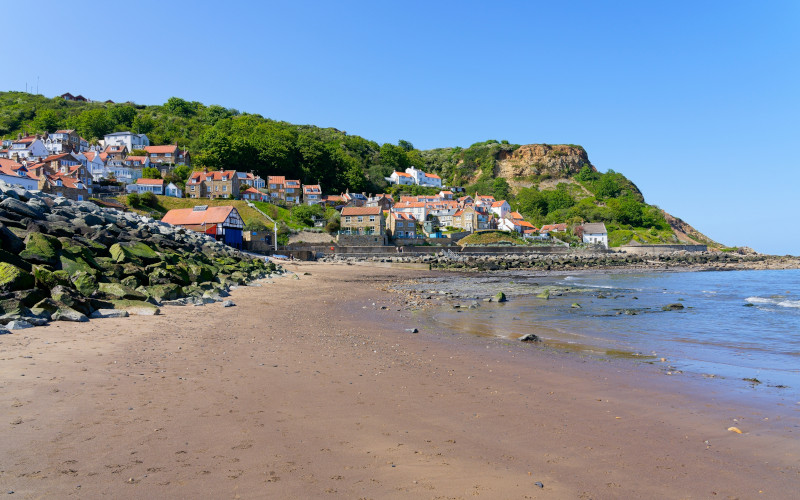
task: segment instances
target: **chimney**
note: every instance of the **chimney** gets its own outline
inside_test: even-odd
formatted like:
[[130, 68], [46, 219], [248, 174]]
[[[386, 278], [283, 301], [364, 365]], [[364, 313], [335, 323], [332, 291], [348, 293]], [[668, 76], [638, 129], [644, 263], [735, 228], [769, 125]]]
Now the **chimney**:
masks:
[[22, 133], [18, 133], [17, 136], [17, 140], [21, 140], [22, 138]]

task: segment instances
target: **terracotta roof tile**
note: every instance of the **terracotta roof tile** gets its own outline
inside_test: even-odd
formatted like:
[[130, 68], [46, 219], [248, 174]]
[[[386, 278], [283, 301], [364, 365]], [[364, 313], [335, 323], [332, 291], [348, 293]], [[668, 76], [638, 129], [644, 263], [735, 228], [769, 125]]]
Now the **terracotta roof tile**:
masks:
[[375, 215], [381, 215], [381, 207], [344, 207], [341, 214], [343, 216]]
[[173, 225], [197, 225], [223, 223], [235, 208], [232, 206], [219, 206], [215, 207], [209, 207], [205, 210], [201, 211], [196, 211], [192, 208], [178, 209], [174, 209], [167, 212], [162, 219], [162, 221]]

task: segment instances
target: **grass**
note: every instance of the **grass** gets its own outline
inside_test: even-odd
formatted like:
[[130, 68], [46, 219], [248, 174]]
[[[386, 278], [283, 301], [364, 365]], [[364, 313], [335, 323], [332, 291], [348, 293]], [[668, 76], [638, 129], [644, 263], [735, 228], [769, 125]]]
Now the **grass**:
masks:
[[479, 245], [490, 245], [499, 243], [521, 245], [528, 245], [528, 242], [521, 236], [516, 233], [514, 233], [503, 231], [482, 231], [474, 233], [460, 240], [459, 244], [464, 245], [468, 244]]
[[627, 245], [631, 240], [635, 240], [643, 244], [678, 244], [677, 238], [671, 230], [658, 230], [654, 232], [646, 228], [632, 228], [628, 226], [621, 227], [615, 224], [607, 223], [609, 247], [618, 247], [622, 245]]

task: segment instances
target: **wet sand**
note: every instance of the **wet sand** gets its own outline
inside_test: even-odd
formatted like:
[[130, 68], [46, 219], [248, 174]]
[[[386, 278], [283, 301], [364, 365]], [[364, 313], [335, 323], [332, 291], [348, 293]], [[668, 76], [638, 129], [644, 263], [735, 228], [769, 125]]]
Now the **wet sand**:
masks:
[[[161, 316], [98, 320], [82, 324], [57, 323], [0, 337], [0, 494], [13, 490], [15, 498], [409, 498], [793, 498], [800, 484], [800, 429], [796, 418], [742, 405], [629, 360], [604, 361], [530, 347], [517, 342], [430, 331], [400, 305], [401, 297], [381, 290], [396, 280], [422, 274], [411, 270], [303, 263], [286, 266], [301, 273], [300, 280], [282, 278], [261, 287], [245, 287], [232, 292], [236, 306], [165, 307]], [[727, 431], [735, 425], [743, 434]]]

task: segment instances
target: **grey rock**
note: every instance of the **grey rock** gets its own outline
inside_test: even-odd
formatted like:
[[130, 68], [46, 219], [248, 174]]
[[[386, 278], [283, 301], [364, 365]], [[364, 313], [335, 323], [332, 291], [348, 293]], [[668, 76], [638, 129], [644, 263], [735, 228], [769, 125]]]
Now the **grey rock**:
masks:
[[541, 342], [541, 338], [536, 335], [531, 333], [527, 334], [526, 334], [518, 339], [522, 342], [532, 342], [536, 343]]
[[24, 320], [13, 320], [7, 323], [5, 327], [9, 330], [20, 330], [34, 327], [34, 325]]
[[10, 334], [11, 332], [11, 331], [4, 327], [5, 326], [0, 326], [0, 335]]
[[227, 308], [228, 307], [232, 307], [236, 305], [232, 300], [226, 300], [222, 302], [222, 306]]
[[6, 198], [0, 202], [0, 207], [1, 207], [7, 210], [23, 216], [38, 220], [43, 218], [44, 212], [17, 199], [13, 198]]
[[98, 309], [92, 313], [90, 317], [94, 319], [105, 318], [111, 318], [128, 317], [129, 313], [125, 310], [109, 309]]
[[85, 322], [89, 320], [84, 314], [73, 309], [68, 307], [61, 307], [51, 318], [55, 321]]
[[416, 328], [408, 328], [404, 331], [411, 333], [418, 333], [418, 329]]

